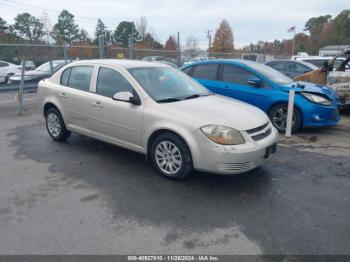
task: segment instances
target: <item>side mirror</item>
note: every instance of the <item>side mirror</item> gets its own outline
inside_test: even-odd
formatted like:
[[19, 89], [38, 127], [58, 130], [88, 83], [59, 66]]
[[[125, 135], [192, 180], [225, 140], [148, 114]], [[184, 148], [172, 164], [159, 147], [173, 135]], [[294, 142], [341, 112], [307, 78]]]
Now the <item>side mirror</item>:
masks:
[[131, 92], [125, 91], [121, 92], [119, 92], [113, 95], [113, 100], [127, 102], [136, 105], [140, 105], [141, 103], [140, 98], [138, 96], [134, 96]]
[[250, 85], [256, 87], [261, 87], [262, 85], [262, 80], [259, 78], [252, 78], [248, 80], [248, 85]]

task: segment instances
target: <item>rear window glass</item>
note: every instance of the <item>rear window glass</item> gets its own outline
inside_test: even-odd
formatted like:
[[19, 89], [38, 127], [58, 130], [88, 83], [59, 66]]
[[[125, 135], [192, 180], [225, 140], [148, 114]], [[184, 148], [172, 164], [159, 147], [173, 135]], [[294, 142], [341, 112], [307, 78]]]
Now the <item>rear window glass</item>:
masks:
[[194, 78], [204, 79], [211, 80], [216, 80], [217, 71], [218, 67], [218, 64], [202, 64], [204, 65], [199, 65], [195, 66], [194, 70], [192, 75], [193, 75]]
[[74, 66], [76, 67], [71, 67], [71, 70], [68, 82], [69, 87], [84, 91], [89, 91], [90, 87], [90, 83], [93, 71], [93, 66]]

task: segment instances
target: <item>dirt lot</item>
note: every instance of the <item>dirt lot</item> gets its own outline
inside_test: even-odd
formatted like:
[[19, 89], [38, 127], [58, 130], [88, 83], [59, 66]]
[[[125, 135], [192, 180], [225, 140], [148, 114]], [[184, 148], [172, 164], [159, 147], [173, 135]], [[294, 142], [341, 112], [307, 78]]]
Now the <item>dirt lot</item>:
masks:
[[350, 254], [350, 114], [345, 114], [340, 124], [333, 128], [306, 130], [289, 139], [281, 138], [278, 152], [264, 166], [247, 174], [227, 177], [197, 173], [185, 182], [173, 182], [158, 176], [139, 154], [74, 134], [68, 143], [54, 143], [46, 133], [43, 120], [34, 104], [35, 95], [26, 95], [26, 110], [23, 116], [17, 116], [17, 109], [12, 94], [1, 94], [0, 107], [0, 254], [192, 254]]

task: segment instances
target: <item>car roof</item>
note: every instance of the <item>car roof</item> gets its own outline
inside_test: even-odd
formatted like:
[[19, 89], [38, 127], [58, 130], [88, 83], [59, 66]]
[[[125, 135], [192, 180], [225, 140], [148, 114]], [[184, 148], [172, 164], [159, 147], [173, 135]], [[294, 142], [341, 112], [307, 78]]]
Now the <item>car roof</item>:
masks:
[[93, 60], [85, 60], [75, 61], [70, 64], [70, 66], [77, 65], [105, 65], [121, 67], [126, 68], [133, 68], [152, 67], [169, 67], [169, 66], [163, 63], [158, 63], [154, 61], [146, 61], [136, 60], [116, 59], [95, 59]]
[[[253, 61], [248, 60], [234, 59], [213, 59], [211, 60], [203, 60], [189, 64], [188, 67], [191, 66], [203, 64], [218, 63], [223, 63], [238, 64], [249, 65], [247, 66], [254, 64], [260, 64], [260, 63]], [[187, 68], [187, 65], [186, 66]]]
[[297, 60], [281, 59], [276, 59], [278, 60], [269, 61], [264, 64], [268, 64], [267, 65], [270, 63], [277, 62], [287, 62], [298, 63], [304, 65], [313, 69], [318, 69], [318, 67], [313, 64], [310, 63], [302, 60]]

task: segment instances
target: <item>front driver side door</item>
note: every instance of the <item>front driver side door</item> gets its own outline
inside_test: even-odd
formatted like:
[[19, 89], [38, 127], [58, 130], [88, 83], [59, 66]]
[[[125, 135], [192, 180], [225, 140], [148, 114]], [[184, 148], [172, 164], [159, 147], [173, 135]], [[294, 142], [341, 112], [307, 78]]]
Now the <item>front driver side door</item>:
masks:
[[136, 105], [126, 102], [113, 100], [113, 95], [118, 92], [127, 91], [131, 92], [135, 95], [138, 95], [128, 80], [124, 77], [122, 73], [113, 68], [105, 66], [101, 66], [98, 71], [96, 82], [96, 88], [94, 96], [90, 104], [90, 128], [93, 136], [101, 139], [133, 150], [142, 152], [141, 141], [142, 119], [143, 105]]
[[246, 69], [242, 67], [237, 65], [227, 64], [222, 64], [220, 77], [222, 89], [223, 89], [222, 94], [248, 103], [256, 106], [260, 108], [265, 111], [267, 111], [271, 103], [271, 99], [273, 99], [275, 90], [268, 85], [264, 80], [261, 87], [255, 87], [248, 84], [248, 80], [252, 78], [259, 78], [258, 76]]

